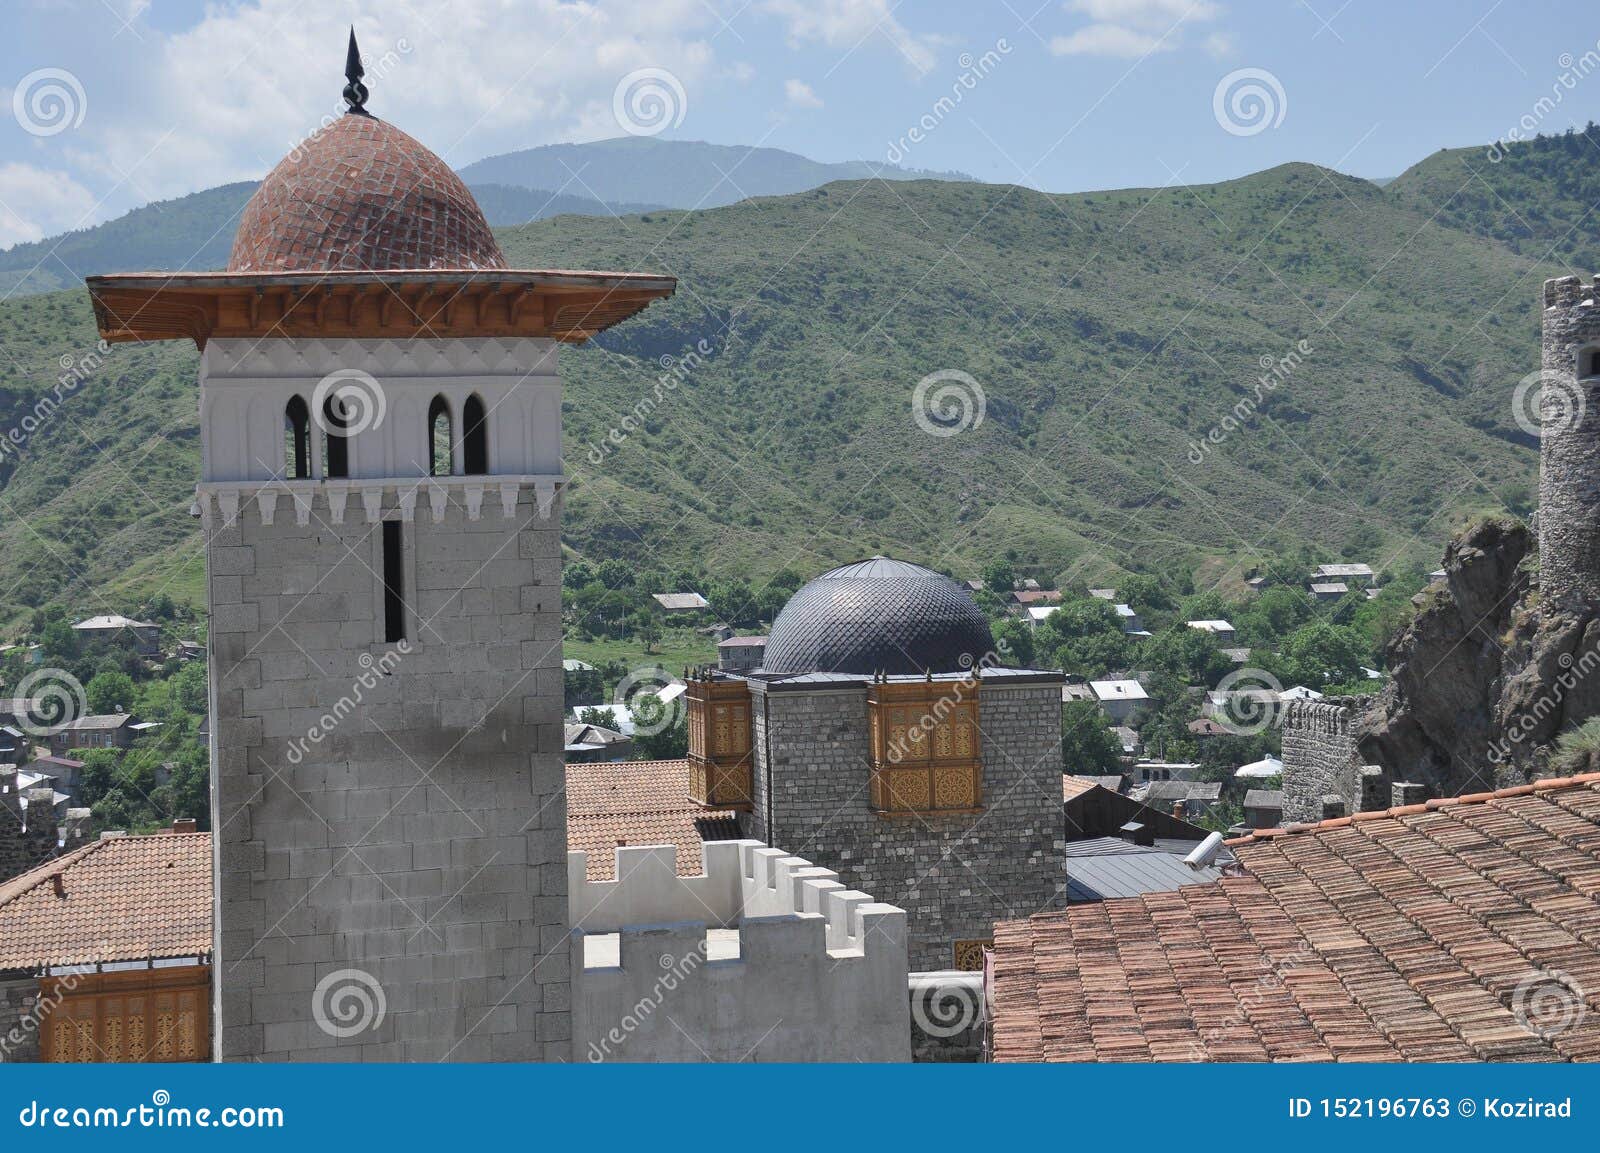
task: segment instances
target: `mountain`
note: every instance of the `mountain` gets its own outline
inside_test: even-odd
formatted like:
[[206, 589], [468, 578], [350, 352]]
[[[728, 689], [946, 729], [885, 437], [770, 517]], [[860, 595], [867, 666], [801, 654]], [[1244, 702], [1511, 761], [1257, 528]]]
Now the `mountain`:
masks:
[[[567, 546], [586, 557], [644, 559], [760, 578], [786, 566], [804, 574], [880, 551], [967, 575], [1010, 548], [1027, 572], [1072, 583], [1192, 568], [1206, 585], [1278, 556], [1435, 568], [1443, 541], [1471, 513], [1530, 510], [1537, 464], [1534, 440], [1515, 423], [1510, 394], [1538, 362], [1539, 286], [1545, 277], [1594, 266], [1600, 219], [1531, 146], [1471, 174], [1532, 227], [1521, 237], [1475, 218], [1430, 160], [1385, 189], [1309, 165], [1289, 165], [1216, 186], [1055, 196], [983, 183], [858, 181], [706, 211], [550, 218], [498, 232], [512, 264], [657, 269], [681, 277], [678, 295], [585, 347], [566, 349]], [[82, 289], [0, 304], [0, 428], [25, 431], [0, 437], [0, 619], [55, 597], [103, 612], [159, 590], [196, 601], [204, 569], [197, 523], [187, 515], [198, 462], [193, 348], [116, 346], [95, 367], [93, 321]], [[966, 372], [983, 391], [983, 421], [964, 431], [912, 412], [918, 382], [939, 370]], [[87, 359], [87, 381], [69, 388], [57, 381]]]
[[630, 137], [588, 143], [550, 145], [486, 158], [462, 168], [462, 178], [473, 185], [484, 182], [579, 191], [606, 201], [646, 201], [683, 209], [722, 207], [750, 197], [784, 195], [807, 191], [835, 181], [878, 178], [896, 180], [935, 179], [970, 182], [973, 178], [959, 173], [921, 172], [889, 164], [863, 161], [824, 163], [778, 149]]
[[[94, 273], [147, 270], [209, 271], [226, 266], [240, 212], [258, 185], [254, 182], [239, 182], [138, 208], [112, 221], [32, 243], [19, 244], [0, 253], [0, 297], [61, 290]], [[624, 215], [651, 210], [653, 203], [605, 204], [582, 195], [543, 192], [529, 187], [485, 184], [471, 188], [491, 225], [515, 226], [558, 214]]]

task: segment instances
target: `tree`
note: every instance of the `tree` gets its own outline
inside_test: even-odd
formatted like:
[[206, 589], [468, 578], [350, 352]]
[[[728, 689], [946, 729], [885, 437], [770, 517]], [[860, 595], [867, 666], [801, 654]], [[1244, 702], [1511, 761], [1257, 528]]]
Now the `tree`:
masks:
[[992, 561], [982, 569], [982, 578], [986, 588], [999, 596], [1003, 596], [1015, 587], [1015, 569], [1009, 560], [1001, 558]]
[[64, 619], [56, 619], [46, 624], [42, 630], [40, 639], [45, 657], [58, 663], [68, 662], [76, 658], [79, 651], [78, 635]]
[[1062, 723], [1062, 766], [1065, 773], [1077, 775], [1108, 775], [1122, 772], [1121, 742], [1096, 704], [1088, 701], [1074, 700], [1063, 704]]
[[993, 631], [997, 649], [1006, 665], [1013, 667], [1032, 667], [1035, 656], [1034, 631], [1029, 623], [1014, 617], [1006, 617], [994, 624]]
[[131, 709], [135, 700], [135, 688], [131, 677], [120, 671], [103, 671], [96, 674], [86, 685], [85, 690], [89, 711], [94, 714], [105, 714]]
[[661, 760], [681, 758], [687, 755], [688, 747], [686, 718], [683, 708], [664, 702], [655, 694], [642, 694], [634, 700], [632, 710], [635, 726], [633, 741], [635, 749], [645, 760]]
[[1285, 639], [1274, 669], [1286, 684], [1303, 684], [1314, 688], [1327, 684], [1360, 680], [1363, 661], [1369, 659], [1364, 636], [1354, 628], [1316, 620], [1297, 629]]
[[1222, 651], [1214, 635], [1205, 631], [1191, 628], [1184, 624], [1176, 624], [1146, 639], [1141, 647], [1142, 657], [1151, 667], [1189, 684], [1202, 684], [1210, 688], [1229, 670], [1231, 661]]
[[650, 654], [655, 652], [664, 635], [662, 624], [656, 613], [647, 611], [639, 615], [637, 623], [636, 634], [643, 643], [645, 652]]

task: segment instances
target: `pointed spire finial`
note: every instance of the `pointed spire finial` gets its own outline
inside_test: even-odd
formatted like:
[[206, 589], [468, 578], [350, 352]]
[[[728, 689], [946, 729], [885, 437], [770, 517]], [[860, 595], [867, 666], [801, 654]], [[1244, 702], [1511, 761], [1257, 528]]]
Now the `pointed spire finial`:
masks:
[[348, 82], [343, 91], [343, 97], [349, 106], [347, 112], [360, 115], [369, 115], [364, 107], [369, 95], [368, 90], [361, 80], [364, 75], [364, 70], [353, 26], [349, 36], [345, 74]]

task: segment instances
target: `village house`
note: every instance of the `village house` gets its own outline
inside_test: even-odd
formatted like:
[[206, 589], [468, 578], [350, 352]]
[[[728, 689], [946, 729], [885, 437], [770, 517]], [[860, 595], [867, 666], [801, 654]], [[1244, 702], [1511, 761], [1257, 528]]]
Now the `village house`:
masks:
[[1357, 563], [1336, 563], [1319, 565], [1310, 578], [1312, 582], [1343, 582], [1349, 585], [1359, 587], [1369, 587], [1375, 583], [1375, 574], [1369, 565]]
[[696, 592], [652, 593], [652, 598], [664, 613], [671, 614], [679, 614], [703, 611], [711, 607], [704, 596]]
[[1102, 712], [1116, 724], [1125, 724], [1137, 718], [1149, 704], [1151, 699], [1141, 683], [1131, 679], [1091, 681], [1089, 686]]
[[151, 836], [105, 835], [0, 884], [0, 1062], [160, 1062], [205, 1060], [210, 1052], [212, 921], [212, 863], [210, 834], [196, 832], [192, 821], [176, 821], [168, 832]]
[[132, 639], [136, 648], [142, 655], [153, 656], [159, 652], [160, 625], [152, 622], [139, 621], [116, 613], [91, 617], [78, 622], [71, 626], [82, 642], [90, 643], [110, 641], [126, 635]]
[[1341, 581], [1331, 581], [1327, 582], [1311, 582], [1310, 587], [1310, 593], [1313, 598], [1320, 603], [1327, 603], [1339, 600], [1348, 594], [1350, 590], [1349, 585]]
[[64, 757], [69, 751], [112, 748], [127, 749], [142, 732], [132, 714], [126, 713], [88, 715], [77, 718], [67, 724], [50, 729], [46, 735], [51, 755], [58, 757]]
[[1235, 629], [1228, 621], [1219, 619], [1193, 620], [1186, 622], [1189, 628], [1209, 633], [1222, 643], [1231, 642], [1235, 637]]
[[721, 670], [737, 672], [757, 668], [761, 665], [764, 655], [767, 638], [763, 636], [731, 636], [718, 643], [718, 666]]

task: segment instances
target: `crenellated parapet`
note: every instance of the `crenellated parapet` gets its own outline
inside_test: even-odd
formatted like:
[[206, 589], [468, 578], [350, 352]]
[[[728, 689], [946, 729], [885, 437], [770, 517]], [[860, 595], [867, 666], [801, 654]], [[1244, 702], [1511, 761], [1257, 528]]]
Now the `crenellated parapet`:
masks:
[[589, 881], [585, 852], [568, 853], [569, 918], [573, 927], [574, 1055], [591, 1061], [746, 1060], [909, 1060], [906, 912], [842, 885], [836, 874], [754, 840], [704, 843], [702, 873], [680, 878], [673, 846], [617, 847], [615, 881]]

